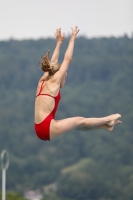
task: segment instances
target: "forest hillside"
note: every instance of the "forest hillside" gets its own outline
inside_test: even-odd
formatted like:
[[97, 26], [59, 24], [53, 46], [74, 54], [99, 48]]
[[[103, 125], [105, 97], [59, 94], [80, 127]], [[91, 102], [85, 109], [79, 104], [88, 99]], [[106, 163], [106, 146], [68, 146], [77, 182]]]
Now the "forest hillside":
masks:
[[[133, 120], [133, 38], [125, 36], [117, 38], [113, 37], [107, 38], [95, 38], [89, 39], [83, 36], [77, 38], [73, 57], [68, 72], [66, 85], [61, 91], [62, 97], [56, 117], [58, 119], [75, 116], [94, 117], [101, 117], [116, 113], [122, 114], [122, 125], [116, 125], [112, 133], [105, 130], [85, 131], [72, 131], [64, 135], [55, 141], [47, 142], [40, 141], [36, 136], [34, 130], [34, 104], [36, 87], [39, 79], [42, 73], [39, 67], [40, 58], [49, 49], [52, 55], [55, 45], [56, 40], [52, 38], [33, 40], [26, 40], [18, 41], [13, 39], [6, 41], [0, 41], [0, 152], [4, 149], [8, 150], [10, 157], [10, 165], [7, 174], [7, 187], [8, 191], [20, 192], [23, 193], [28, 190], [40, 190], [44, 197], [48, 199], [79, 200], [89, 199], [92, 200], [129, 200], [133, 199]], [[61, 63], [70, 38], [67, 37], [62, 45], [59, 62]]]

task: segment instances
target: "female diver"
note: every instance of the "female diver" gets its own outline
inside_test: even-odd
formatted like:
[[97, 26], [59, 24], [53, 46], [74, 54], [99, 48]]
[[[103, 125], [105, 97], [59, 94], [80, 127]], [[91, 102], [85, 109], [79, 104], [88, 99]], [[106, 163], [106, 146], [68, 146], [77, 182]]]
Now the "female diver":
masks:
[[40, 79], [38, 83], [36, 94], [35, 105], [35, 121], [34, 125], [36, 134], [41, 140], [52, 140], [57, 138], [66, 132], [74, 129], [87, 131], [91, 130], [104, 128], [109, 131], [113, 130], [115, 124], [119, 124], [123, 122], [117, 120], [122, 116], [119, 114], [115, 114], [101, 118], [86, 118], [79, 116], [64, 119], [56, 121], [54, 118], [61, 96], [60, 92], [60, 88], [64, 88], [68, 68], [72, 58], [74, 47], [75, 40], [79, 30], [77, 26], [74, 29], [73, 27], [69, 43], [66, 51], [64, 57], [62, 64], [58, 64], [58, 59], [61, 45], [64, 39], [64, 35], [61, 31], [61, 28], [56, 30], [55, 36], [57, 41], [57, 43], [53, 54], [51, 60], [49, 60], [49, 50], [41, 59], [40, 66], [44, 74]]

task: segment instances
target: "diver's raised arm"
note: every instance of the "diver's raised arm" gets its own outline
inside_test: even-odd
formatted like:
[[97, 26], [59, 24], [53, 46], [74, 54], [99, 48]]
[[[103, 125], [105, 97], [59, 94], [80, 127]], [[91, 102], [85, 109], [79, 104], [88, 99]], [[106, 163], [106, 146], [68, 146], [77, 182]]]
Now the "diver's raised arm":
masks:
[[56, 30], [55, 36], [57, 41], [56, 46], [51, 59], [51, 63], [55, 63], [54, 64], [58, 62], [58, 61], [60, 50], [61, 45], [64, 39], [64, 33], [61, 32], [61, 28], [60, 28]]
[[58, 74], [62, 77], [67, 71], [71, 60], [73, 55], [74, 45], [76, 37], [79, 31], [79, 29], [77, 26], [74, 28], [72, 28], [72, 32], [68, 46], [64, 56], [64, 59], [58, 72]]

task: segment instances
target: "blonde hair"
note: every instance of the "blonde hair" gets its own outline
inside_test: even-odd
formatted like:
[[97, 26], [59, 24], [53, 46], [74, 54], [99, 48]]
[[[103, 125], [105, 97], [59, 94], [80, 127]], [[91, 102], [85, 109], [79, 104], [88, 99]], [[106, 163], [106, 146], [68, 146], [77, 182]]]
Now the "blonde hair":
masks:
[[40, 66], [41, 70], [45, 72], [49, 72], [50, 77], [51, 76], [55, 74], [60, 68], [61, 64], [57, 63], [54, 63], [50, 64], [49, 56], [50, 52], [49, 49], [46, 54], [43, 56], [41, 58]]

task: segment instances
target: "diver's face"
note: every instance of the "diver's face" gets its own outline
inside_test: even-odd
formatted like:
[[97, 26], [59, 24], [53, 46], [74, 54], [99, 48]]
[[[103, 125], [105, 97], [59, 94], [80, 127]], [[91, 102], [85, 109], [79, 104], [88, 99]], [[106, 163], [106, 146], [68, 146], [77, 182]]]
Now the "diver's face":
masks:
[[66, 72], [62, 78], [60, 87], [63, 88], [66, 82], [67, 72]]

